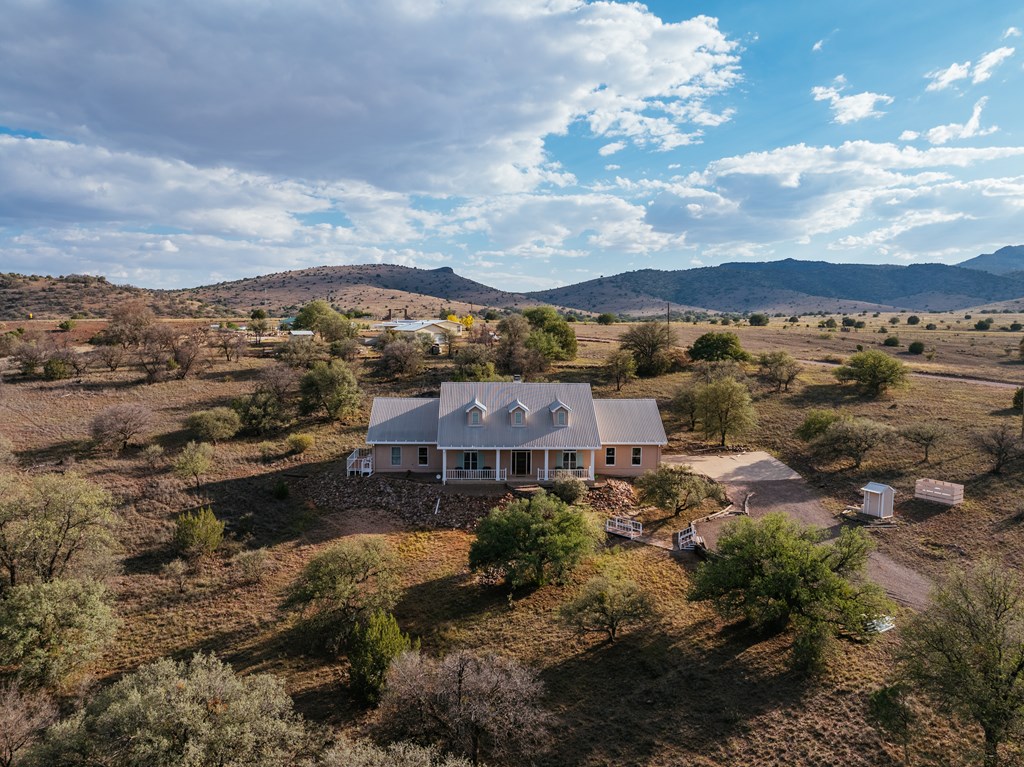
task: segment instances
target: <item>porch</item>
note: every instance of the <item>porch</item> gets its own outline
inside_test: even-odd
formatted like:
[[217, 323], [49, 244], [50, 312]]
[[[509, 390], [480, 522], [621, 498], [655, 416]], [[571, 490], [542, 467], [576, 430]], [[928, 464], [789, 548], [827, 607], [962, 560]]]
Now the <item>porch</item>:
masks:
[[530, 450], [505, 448], [484, 450], [457, 450], [441, 449], [441, 482], [551, 482], [560, 476], [573, 476], [593, 483], [595, 475], [595, 449], [575, 450]]

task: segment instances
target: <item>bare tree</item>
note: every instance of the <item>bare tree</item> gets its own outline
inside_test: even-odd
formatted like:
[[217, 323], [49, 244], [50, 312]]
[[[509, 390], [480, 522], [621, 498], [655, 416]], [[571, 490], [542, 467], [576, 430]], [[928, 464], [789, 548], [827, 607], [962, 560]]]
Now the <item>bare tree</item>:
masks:
[[155, 383], [159, 378], [162, 372], [166, 371], [172, 358], [172, 349], [175, 339], [174, 331], [169, 325], [162, 323], [154, 323], [146, 327], [141, 335], [141, 339], [136, 348], [136, 357], [139, 364], [145, 373], [147, 383]]
[[12, 684], [0, 685], [0, 767], [13, 767], [18, 761], [19, 755], [32, 746], [41, 732], [57, 720], [57, 709], [50, 699], [42, 693], [22, 693]]
[[480, 655], [467, 651], [460, 651], [436, 661], [413, 651], [400, 656], [390, 667], [380, 708], [382, 719], [389, 732], [442, 742], [447, 749], [463, 753], [476, 765], [485, 755], [497, 758], [535, 754], [545, 741], [550, 716], [539, 706], [543, 690], [534, 672], [510, 659], [495, 655]]
[[215, 334], [213, 345], [217, 349], [224, 354], [226, 361], [238, 360], [243, 354], [247, 346], [247, 341], [244, 333], [224, 331], [223, 330]]
[[92, 435], [96, 443], [117, 452], [127, 448], [132, 441], [142, 437], [147, 433], [152, 421], [152, 411], [138, 403], [124, 403], [109, 407], [94, 417], [91, 426]]
[[795, 358], [785, 351], [762, 353], [758, 358], [761, 374], [775, 387], [775, 391], [787, 391], [790, 384], [798, 377], [802, 368]]
[[142, 299], [134, 299], [120, 303], [113, 308], [106, 331], [111, 339], [125, 348], [133, 347], [142, 344], [147, 331], [156, 321], [155, 315]]
[[926, 422], [910, 425], [900, 430], [900, 436], [923, 449], [923, 462], [928, 463], [930, 450], [937, 443], [948, 437], [948, 430], [942, 425], [935, 422]]
[[97, 358], [112, 372], [116, 372], [119, 367], [124, 363], [125, 357], [125, 351], [122, 346], [114, 344], [106, 344], [99, 347], [96, 352]]
[[1015, 430], [1006, 424], [1002, 424], [978, 435], [977, 439], [979, 447], [993, 459], [992, 473], [1000, 474], [1005, 465], [1020, 458], [1024, 453], [1024, 444]]

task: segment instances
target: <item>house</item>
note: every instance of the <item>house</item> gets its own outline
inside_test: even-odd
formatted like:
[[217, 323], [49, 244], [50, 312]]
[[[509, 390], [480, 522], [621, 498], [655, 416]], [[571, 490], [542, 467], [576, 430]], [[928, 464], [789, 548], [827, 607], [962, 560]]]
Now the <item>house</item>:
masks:
[[315, 334], [313, 330], [290, 330], [288, 334], [290, 339], [307, 338], [313, 338]]
[[399, 320], [376, 323], [371, 327], [381, 330], [390, 330], [402, 336], [413, 337], [420, 333], [424, 333], [430, 336], [433, 344], [443, 348], [446, 344], [446, 334], [451, 333], [458, 335], [462, 333], [463, 327], [461, 323], [450, 320], [442, 320]]
[[355, 460], [363, 473], [412, 471], [438, 475], [442, 481], [524, 481], [547, 482], [562, 474], [593, 481], [598, 476], [637, 476], [658, 466], [667, 437], [654, 399], [594, 399], [589, 383], [532, 383], [514, 382], [444, 382], [438, 398], [374, 398], [366, 440], [369, 447], [355, 451], [349, 459], [350, 474]]

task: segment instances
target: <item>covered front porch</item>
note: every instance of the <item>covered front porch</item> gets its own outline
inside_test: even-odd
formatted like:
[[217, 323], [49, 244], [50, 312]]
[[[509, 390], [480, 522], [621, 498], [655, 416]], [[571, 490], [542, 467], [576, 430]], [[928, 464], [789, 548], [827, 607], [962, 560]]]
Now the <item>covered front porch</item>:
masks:
[[595, 449], [559, 449], [531, 450], [503, 448], [499, 449], [461, 450], [441, 449], [442, 467], [441, 475], [443, 483], [492, 481], [499, 482], [550, 482], [561, 476], [572, 476], [592, 482], [595, 476]]

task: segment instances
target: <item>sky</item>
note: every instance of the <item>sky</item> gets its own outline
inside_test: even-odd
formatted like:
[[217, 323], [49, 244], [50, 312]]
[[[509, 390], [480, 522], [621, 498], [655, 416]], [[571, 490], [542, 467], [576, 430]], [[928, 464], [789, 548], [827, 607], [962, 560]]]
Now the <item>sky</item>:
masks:
[[424, 268], [451, 267], [460, 274], [509, 291], [542, 289], [636, 269], [674, 269], [786, 258], [869, 263], [956, 262], [1024, 240], [1024, 7], [1018, 2], [823, 0], [619, 3], [570, 0], [136, 0], [0, 0], [0, 272], [104, 275], [114, 282], [161, 288], [187, 287], [323, 264], [391, 263]]

